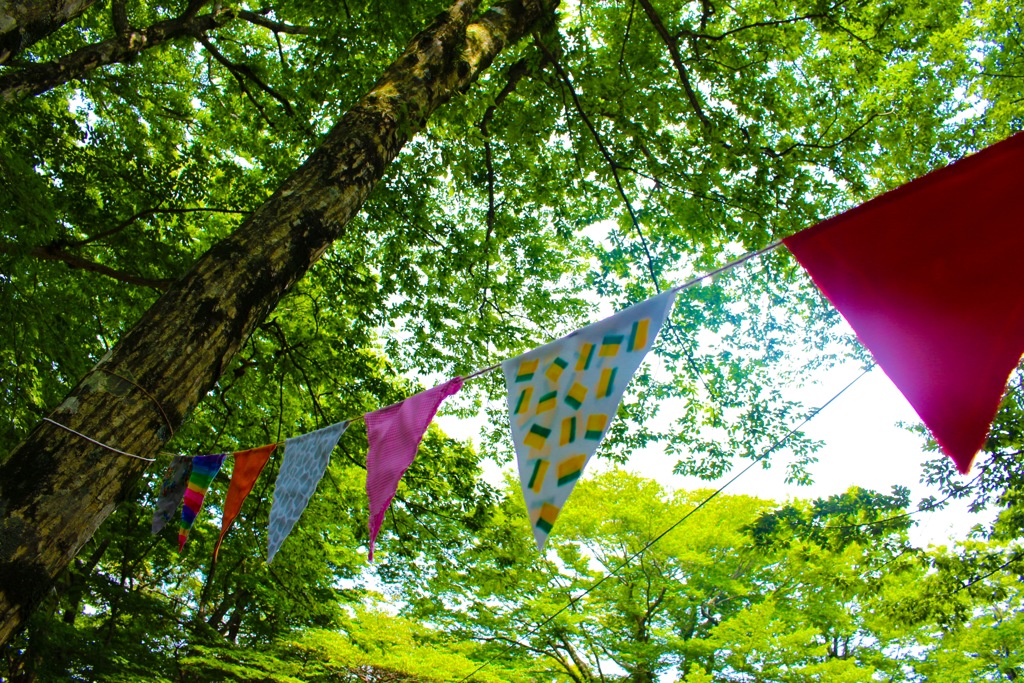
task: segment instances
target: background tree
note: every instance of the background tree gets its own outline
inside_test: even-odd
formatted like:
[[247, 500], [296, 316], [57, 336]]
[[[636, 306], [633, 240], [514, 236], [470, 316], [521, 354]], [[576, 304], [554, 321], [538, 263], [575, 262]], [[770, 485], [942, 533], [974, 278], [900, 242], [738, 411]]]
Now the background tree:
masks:
[[[430, 568], [400, 585], [417, 616], [463, 638], [484, 643], [497, 661], [534, 660], [547, 680], [648, 682], [660, 680], [797, 682], [801, 681], [930, 680], [948, 664], [966, 680], [985, 680], [991, 671], [1015, 669], [1019, 647], [1007, 640], [1015, 635], [1022, 606], [1012, 575], [990, 568], [987, 588], [976, 588], [971, 598], [958, 596], [959, 580], [972, 564], [961, 559], [971, 545], [926, 552], [909, 545], [906, 491], [883, 495], [855, 488], [827, 499], [778, 504], [745, 496], [720, 495], [698, 508], [711, 491], [681, 492], [670, 496], [656, 482], [613, 470], [580, 482], [562, 516], [547, 559], [531, 552], [517, 483], [510, 485], [491, 524], [451, 556], [424, 550], [421, 561], [408, 566]], [[648, 548], [648, 543], [683, 518], [687, 520]], [[991, 625], [982, 636], [974, 631], [983, 621]], [[944, 566], [945, 580], [928, 570]]]

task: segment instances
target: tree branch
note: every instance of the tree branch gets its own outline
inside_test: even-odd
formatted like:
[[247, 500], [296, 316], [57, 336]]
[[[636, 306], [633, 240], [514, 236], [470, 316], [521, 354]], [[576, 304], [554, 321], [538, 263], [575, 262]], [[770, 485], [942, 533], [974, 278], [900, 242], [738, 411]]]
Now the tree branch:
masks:
[[761, 21], [731, 29], [720, 34], [707, 34], [683, 29], [673, 36], [677, 39], [684, 36], [706, 40], [715, 41], [720, 41], [733, 34], [747, 30], [758, 28], [774, 27], [814, 19], [822, 19], [828, 16], [823, 13], [812, 13], [804, 15], [777, 20]]
[[485, 243], [489, 241], [493, 233], [496, 215], [495, 202], [495, 175], [493, 165], [493, 157], [490, 139], [489, 126], [497, 109], [515, 89], [520, 81], [529, 71], [529, 66], [526, 59], [520, 59], [509, 68], [508, 75], [508, 80], [493, 102], [486, 110], [483, 117], [478, 126], [484, 139], [485, 159], [488, 187], [488, 208], [486, 220], [486, 230]]
[[0, 101], [9, 102], [19, 98], [38, 95], [60, 85], [83, 78], [98, 68], [128, 61], [143, 51], [181, 37], [198, 36], [231, 20], [234, 16], [230, 11], [219, 10], [212, 13], [191, 17], [181, 17], [156, 23], [146, 29], [136, 30], [129, 29], [115, 38], [84, 47], [56, 61], [29, 65], [16, 71], [0, 76]]
[[254, 24], [269, 29], [275, 33], [281, 33], [307, 35], [312, 32], [312, 28], [307, 26], [297, 26], [271, 20], [259, 13], [244, 10], [240, 10], [237, 17]]
[[642, 230], [635, 212], [622, 184], [619, 173], [619, 166], [602, 140], [599, 133], [587, 114], [583, 110], [582, 105], [569, 77], [555, 57], [538, 36], [534, 34], [534, 42], [552, 64], [561, 80], [569, 92], [576, 110], [593, 137], [603, 158], [609, 166], [617, 190], [626, 207], [647, 258], [648, 269], [656, 290], [660, 293], [661, 289], [654, 266], [653, 257], [649, 249], [647, 240]]
[[248, 215], [248, 212], [238, 210], [202, 207], [186, 208], [168, 208], [154, 207], [140, 211], [112, 228], [101, 232], [79, 241], [55, 243], [57, 246], [76, 247], [84, 246], [106, 238], [123, 230], [143, 218], [158, 214], [182, 214], [200, 212]]
[[[210, 2], [210, 0], [189, 0], [188, 4], [184, 13], [182, 16], [183, 19], [190, 19], [196, 16], [199, 10]], [[215, 6], [218, 10], [221, 5], [219, 3]]]
[[263, 108], [258, 104], [246, 85], [246, 80], [251, 81], [281, 104], [289, 116], [293, 116], [294, 112], [288, 99], [280, 94], [259, 78], [249, 66], [232, 62], [215, 47], [206, 35], [200, 35], [198, 39], [211, 55], [235, 77], [243, 91], [263, 114]]
[[167, 289], [174, 280], [167, 278], [158, 279], [139, 277], [80, 257], [69, 253], [53, 245], [34, 248], [28, 253], [32, 256], [44, 260], [61, 261], [71, 268], [84, 270], [101, 274], [125, 283], [148, 287], [162, 291]]
[[115, 31], [118, 35], [122, 35], [128, 31], [130, 27], [128, 22], [127, 11], [124, 0], [111, 0], [110, 8], [112, 24]]
[[979, 582], [984, 580], [1009, 567], [1010, 565], [1024, 557], [1024, 551], [1018, 551], [1006, 562], [987, 573], [974, 577], [965, 583], [960, 584], [958, 588], [950, 593], [950, 596], [968, 588]]
[[559, 652], [557, 647], [552, 646], [550, 650], [539, 647], [508, 637], [498, 634], [490, 636], [475, 636], [475, 638], [483, 642], [495, 642], [495, 641], [507, 643], [506, 652], [518, 647], [533, 653], [553, 659], [573, 681], [573, 683], [586, 683], [572, 667], [571, 663], [563, 656]]
[[623, 37], [623, 40], [618, 61], [620, 72], [624, 66], [625, 52], [629, 40], [632, 24], [635, 12], [636, 0], [633, 0], [630, 5], [630, 9]]
[[283, 47], [281, 39], [279, 33], [275, 32], [274, 35], [276, 45], [280, 64], [283, 72], [287, 72], [289, 67], [283, 51]]
[[594, 677], [590, 670], [590, 666], [579, 654], [568, 639], [564, 630], [560, 628], [556, 631], [556, 636], [561, 644], [563, 649], [569, 656], [580, 675], [588, 681], [594, 680]]
[[677, 71], [690, 105], [706, 130], [712, 125], [703, 108], [691, 83], [688, 73], [685, 68], [676, 38], [669, 33], [662, 20], [649, 0], [639, 0], [652, 25], [668, 48], [673, 63]]
[[[868, 118], [847, 135], [831, 143], [795, 143], [791, 145], [784, 150], [773, 155], [780, 157], [787, 155], [795, 149], [800, 148], [804, 148], [825, 150], [834, 149], [847, 142], [872, 122], [876, 118], [890, 114], [892, 112], [883, 112], [870, 115]], [[769, 147], [764, 149], [768, 151]]]

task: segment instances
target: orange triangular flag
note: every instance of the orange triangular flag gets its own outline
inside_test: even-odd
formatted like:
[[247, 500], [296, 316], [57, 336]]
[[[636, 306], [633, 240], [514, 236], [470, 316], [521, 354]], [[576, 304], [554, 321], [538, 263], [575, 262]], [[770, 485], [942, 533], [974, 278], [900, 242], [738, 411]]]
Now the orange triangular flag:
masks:
[[844, 316], [881, 367], [911, 403], [945, 453], [952, 458], [961, 473], [968, 473], [976, 453], [982, 448], [1009, 377], [1024, 352], [1024, 199], [1024, 134], [1019, 134], [784, 240], [821, 290]]
[[222, 528], [220, 535], [214, 549], [214, 558], [216, 559], [222, 542], [228, 530], [239, 513], [242, 505], [268, 461], [271, 454], [277, 447], [277, 443], [235, 453], [232, 473], [223, 513]]

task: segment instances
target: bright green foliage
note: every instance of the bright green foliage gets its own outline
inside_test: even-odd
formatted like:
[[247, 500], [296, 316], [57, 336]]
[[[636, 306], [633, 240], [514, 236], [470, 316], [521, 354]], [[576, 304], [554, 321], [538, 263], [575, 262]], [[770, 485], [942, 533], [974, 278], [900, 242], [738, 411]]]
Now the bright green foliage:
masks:
[[929, 571], [913, 583], [891, 588], [881, 616], [895, 633], [902, 630], [904, 639], [917, 645], [906, 650], [904, 663], [915, 675], [907, 680], [948, 681], [992, 681], [1015, 680], [1024, 670], [1024, 651], [1021, 646], [1024, 624], [1024, 595], [1021, 590], [1021, 577], [1024, 573], [1024, 556], [1019, 547], [1005, 547], [993, 542], [966, 541], [951, 548], [938, 548], [921, 559]]
[[[264, 649], [195, 648], [194, 652], [180, 661], [181, 675], [184, 680], [204, 680], [271, 681], [283, 683], [332, 681], [372, 683], [394, 681], [407, 681], [419, 683], [439, 683], [464, 677], [478, 667], [478, 663], [468, 657], [478, 648], [469, 643], [452, 643], [442, 635], [404, 619], [376, 611], [359, 609], [352, 617], [345, 619], [340, 631], [307, 630], [297, 638], [279, 641]], [[474, 677], [482, 683], [497, 682], [516, 683], [529, 680], [527, 672], [496, 665]]]
[[[460, 635], [499, 645], [518, 643], [512, 653], [536, 658], [550, 673], [579, 681], [599, 680], [604, 666], [626, 672], [629, 681], [655, 681], [672, 671], [686, 672], [697, 681], [706, 673], [715, 681], [747, 680], [759, 674], [767, 681], [868, 680], [878, 671], [897, 674], [900, 663], [891, 661], [885, 649], [893, 637], [873, 615], [878, 605], [878, 591], [920, 575], [919, 564], [898, 562], [906, 547], [905, 520], [875, 535], [880, 542], [869, 546], [841, 535], [842, 542], [820, 543], [808, 538], [751, 536], [751, 529], [764, 529], [774, 504], [745, 496], [721, 496], [696, 509], [709, 490], [667, 495], [656, 483], [615, 470], [579, 483], [573, 498], [561, 515], [546, 560], [529, 547], [526, 525], [517, 492], [510, 491], [499, 515], [454, 558], [436, 559], [429, 583], [406, 582], [404, 592], [422, 617]], [[879, 497], [854, 490], [839, 499], [808, 506], [794, 503], [785, 508], [839, 527], [852, 517], [874, 523], [890, 513]], [[641, 552], [652, 539], [692, 512], [687, 521]], [[846, 507], [847, 513], [819, 514], [829, 507]], [[574, 598], [572, 606], [550, 622], [546, 620]]]
[[917, 667], [924, 678], [930, 681], [959, 681], [972, 683], [985, 681], [1012, 680], [1024, 669], [1024, 653], [1021, 648], [1024, 637], [1024, 600], [1021, 595], [1020, 577], [1002, 575], [990, 589], [999, 596], [974, 603], [978, 613], [965, 623], [948, 632], [937, 632], [935, 644], [928, 653], [926, 660]]
[[[546, 30], [502, 52], [480, 82], [427, 122], [332, 249], [255, 332], [168, 448], [195, 455], [271, 443], [394, 402], [442, 374], [466, 373], [561, 334], [596, 316], [596, 297], [620, 306], [780, 238], [1022, 128], [1021, 0], [889, 2], [604, 0], [563, 5]], [[743, 496], [717, 499], [569, 611], [527, 638], [529, 631], [695, 505], [702, 493], [666, 495], [657, 485], [617, 473], [580, 484], [557, 529], [552, 561], [537, 558], [518, 497], [498, 494], [479, 480], [480, 454], [432, 430], [385, 523], [378, 576], [403, 587], [413, 609], [438, 629], [348, 609], [365, 598], [365, 432], [355, 426], [344, 437], [318, 493], [272, 567], [262, 562], [277, 454], [210, 567], [228, 473], [220, 476], [183, 556], [175, 553], [170, 531], [151, 539], [148, 516], [162, 461], [89, 542], [24, 636], [7, 650], [8, 676], [93, 679], [344, 680], [343, 668], [362, 664], [433, 681], [419, 660], [460, 672], [518, 637], [532, 649], [502, 658], [515, 670], [487, 669], [482, 679], [600, 677], [599, 665], [613, 661], [638, 683], [664, 675], [702, 683], [771, 674], [772, 680], [970, 680], [1019, 665], [1020, 602], [1007, 552], [1024, 527], [1024, 389], [1016, 376], [972, 485], [958, 485], [947, 459], [938, 459], [925, 474], [952, 494], [1004, 509], [988, 546], [925, 555], [905, 548], [906, 517], [878, 524], [909, 505], [903, 490], [888, 496], [857, 490], [827, 501], [781, 506]], [[0, 413], [0, 451], [7, 452], [134, 323], [166, 285], [260, 205], [444, 2], [276, 0], [265, 5], [221, 4], [226, 20], [201, 41], [183, 37], [38, 96], [0, 103]], [[778, 251], [714, 283], [684, 292], [651, 367], [640, 370], [600, 455], [620, 459], [636, 448], [658, 442], [681, 471], [711, 478], [769, 448], [808, 412], [781, 390], [842, 355], [864, 356], [790, 258]], [[0, 69], [1, 76], [115, 36], [110, 7], [100, 4]], [[460, 404], [466, 414], [491, 406], [489, 457], [512, 458], [495, 375], [470, 385]], [[186, 3], [130, 3], [124, 8], [135, 29], [182, 15]], [[796, 435], [791, 479], [804, 479], [816, 445]], [[1000, 568], [968, 591], [951, 583]], [[245, 10], [286, 27], [280, 32], [243, 18]], [[657, 413], [674, 416], [663, 433], [650, 426]]]
[[973, 38], [979, 50], [983, 52], [984, 59], [970, 93], [985, 110], [983, 124], [997, 138], [1004, 137], [1021, 130], [1024, 119], [1020, 106], [1024, 95], [1024, 42], [1019, 17], [1019, 6], [1012, 2], [987, 1], [972, 4], [970, 16], [973, 22], [964, 22], [963, 35], [970, 35], [970, 25], [981, 27], [980, 35]]
[[[1022, 556], [979, 543], [926, 552], [908, 545], [904, 496], [886, 496], [858, 489], [822, 501], [792, 501], [783, 506], [745, 496], [719, 495], [697, 509], [709, 490], [668, 495], [655, 482], [614, 470], [581, 482], [560, 518], [544, 558], [532, 551], [517, 490], [510, 490], [490, 525], [453, 557], [433, 558], [428, 581], [406, 581], [400, 588], [419, 616], [453, 634], [486, 643], [496, 661], [531, 660], [547, 680], [644, 682], [680, 677], [688, 683], [763, 681], [772, 683], [990, 680], [1019, 672], [1021, 615], [1024, 611], [1017, 579]], [[686, 519], [644, 551], [648, 543], [682, 519]]]

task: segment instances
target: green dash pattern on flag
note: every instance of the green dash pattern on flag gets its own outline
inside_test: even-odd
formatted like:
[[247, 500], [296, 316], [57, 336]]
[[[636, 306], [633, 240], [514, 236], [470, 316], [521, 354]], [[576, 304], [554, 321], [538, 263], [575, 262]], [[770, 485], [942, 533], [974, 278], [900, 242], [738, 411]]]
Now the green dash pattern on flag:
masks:
[[672, 307], [676, 294], [669, 291], [584, 328], [554, 342], [502, 363], [507, 388], [512, 434], [516, 450], [522, 488], [538, 549], [542, 550], [557, 518], [588, 461], [596, 450], [617, 410], [626, 386], [651, 347]]

